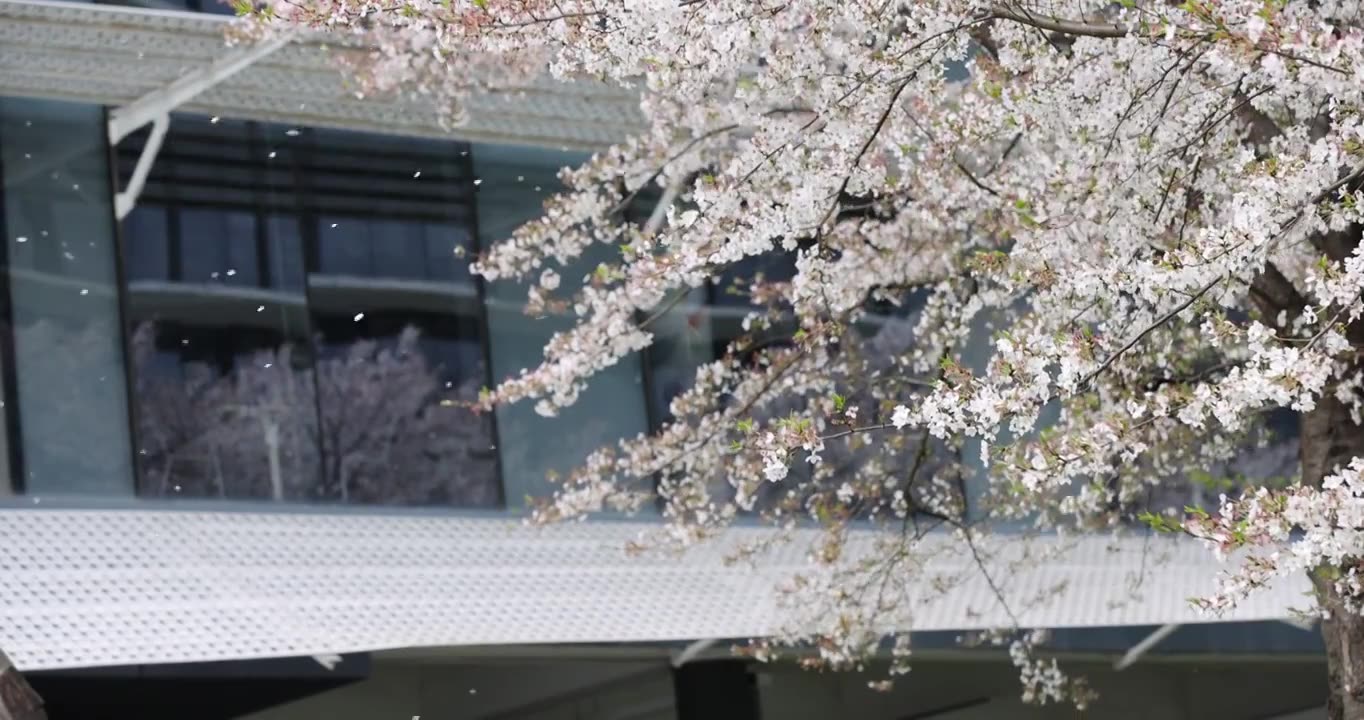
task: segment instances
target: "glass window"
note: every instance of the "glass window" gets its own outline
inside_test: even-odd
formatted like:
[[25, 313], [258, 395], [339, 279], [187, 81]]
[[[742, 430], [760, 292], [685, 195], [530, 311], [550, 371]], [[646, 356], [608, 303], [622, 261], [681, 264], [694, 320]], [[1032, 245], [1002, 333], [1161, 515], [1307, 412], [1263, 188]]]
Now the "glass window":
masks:
[[256, 217], [252, 212], [211, 208], [178, 208], [181, 271], [180, 278], [187, 282], [205, 282], [218, 280], [227, 285], [255, 286], [259, 284], [256, 253], [257, 235]]
[[[690, 291], [688, 295], [653, 321], [654, 343], [647, 352], [651, 375], [650, 401], [656, 428], [672, 419], [669, 406], [673, 398], [693, 385], [697, 367], [736, 351], [748, 358], [758, 349], [789, 345], [794, 328], [782, 320], [791, 314], [776, 308], [779, 321], [769, 328], [744, 328], [744, 317], [766, 307], [762, 293], [755, 297], [755, 286], [787, 281], [795, 275], [794, 253], [783, 252], [774, 247], [774, 252], [746, 259], [726, 268], [708, 283]], [[766, 483], [757, 489], [756, 509], [770, 508], [780, 501], [792, 486], [808, 478], [808, 466], [794, 462], [788, 480], [780, 483]], [[717, 477], [711, 482], [712, 493], [718, 498], [733, 498], [735, 493], [727, 477]], [[754, 417], [759, 420], [786, 414], [797, 408], [782, 404]]]
[[[306, 297], [301, 276], [304, 260], [296, 216], [275, 211], [282, 202], [265, 177], [263, 144], [251, 125], [176, 116], [137, 208], [123, 224], [133, 375], [138, 460], [138, 490], [143, 496], [294, 500], [317, 499], [321, 470], [317, 424], [317, 398]], [[131, 137], [119, 145], [120, 173], [130, 175], [141, 145]]]
[[[554, 485], [546, 479], [550, 473], [570, 473], [595, 448], [647, 430], [641, 362], [635, 355], [593, 377], [587, 391], [557, 418], [542, 418], [533, 411], [533, 403], [523, 402], [500, 408], [496, 411], [507, 504], [520, 506], [527, 497], [544, 497], [553, 492]], [[479, 239], [484, 246], [506, 239], [516, 227], [540, 215], [546, 197], [561, 187], [555, 175], [561, 166], [583, 162], [582, 156], [531, 149], [500, 146], [474, 146], [474, 173], [480, 180], [477, 197]], [[493, 379], [511, 376], [542, 361], [544, 346], [554, 332], [571, 326], [570, 317], [529, 318], [523, 311], [527, 288], [523, 284], [498, 282], [488, 286], [488, 311]], [[598, 262], [590, 257], [578, 266], [561, 272], [566, 292]]]
[[[486, 382], [480, 293], [466, 266], [474, 255], [468, 147], [458, 144], [176, 116], [141, 202], [143, 217], [124, 225], [128, 263], [142, 269], [129, 275], [141, 461], [140, 488], [143, 494], [420, 505], [495, 506], [501, 501], [491, 419], [466, 407]], [[139, 148], [132, 142], [119, 152], [124, 172], [130, 172]], [[154, 284], [143, 279], [163, 270], [164, 278]]]
[[297, 216], [278, 214], [270, 214], [265, 219], [265, 230], [267, 237], [267, 259], [265, 270], [269, 279], [268, 286], [296, 293], [303, 292], [306, 284], [305, 255], [300, 220]]
[[98, 4], [139, 7], [162, 10], [192, 11], [226, 15], [236, 15], [235, 10], [231, 4], [223, 0], [74, 0], [78, 2], [91, 2]]
[[501, 501], [492, 417], [468, 408], [487, 381], [480, 288], [466, 269], [477, 251], [470, 231], [472, 191], [467, 145], [320, 131], [310, 138], [314, 152], [303, 155], [312, 185], [308, 206], [316, 208], [316, 270], [308, 275], [310, 306], [317, 336], [320, 403], [323, 423], [324, 493], [346, 501], [411, 505], [497, 506]]
[[4, 384], [4, 422], [11, 483], [30, 493], [126, 494], [132, 489], [131, 452], [127, 418], [127, 397], [116, 275], [114, 227], [104, 115], [101, 107], [51, 101], [0, 97], [0, 165], [3, 169], [3, 199], [0, 210], [4, 230], [2, 262], [4, 287], [0, 289], [0, 337], [4, 338], [0, 369]]
[[124, 235], [126, 239], [125, 272], [128, 279], [153, 281], [170, 279], [170, 266], [168, 214], [166, 208], [152, 205], [140, 205], [135, 207], [123, 221]]

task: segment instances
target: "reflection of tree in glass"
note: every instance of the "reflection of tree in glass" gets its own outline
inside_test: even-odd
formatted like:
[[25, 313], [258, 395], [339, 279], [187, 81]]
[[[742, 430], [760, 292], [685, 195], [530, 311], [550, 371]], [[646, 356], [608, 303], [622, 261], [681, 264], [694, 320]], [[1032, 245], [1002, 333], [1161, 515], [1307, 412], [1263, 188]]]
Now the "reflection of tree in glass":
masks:
[[[318, 360], [316, 385], [311, 370], [298, 370], [293, 348], [288, 344], [236, 358], [230, 373], [222, 374], [201, 363], [183, 363], [177, 377], [153, 373], [155, 328], [144, 323], [133, 336], [133, 356], [137, 368], [143, 493], [155, 495], [335, 500], [359, 503], [489, 505], [497, 504], [496, 467], [490, 449], [488, 420], [442, 399], [439, 377], [418, 349], [418, 332], [408, 327], [395, 342], [358, 341], [336, 356]], [[471, 399], [476, 390], [472, 385], [456, 389], [458, 400]], [[322, 435], [319, 440], [317, 413], [322, 412]]]
[[491, 450], [490, 420], [456, 404], [474, 400], [478, 389], [474, 379], [465, 382], [442, 400], [440, 378], [418, 349], [419, 332], [409, 325], [398, 337], [396, 344], [367, 340], [354, 343], [340, 357], [318, 361], [319, 387], [323, 419], [322, 442], [324, 469], [320, 495], [349, 502], [489, 506], [498, 502], [495, 457]]

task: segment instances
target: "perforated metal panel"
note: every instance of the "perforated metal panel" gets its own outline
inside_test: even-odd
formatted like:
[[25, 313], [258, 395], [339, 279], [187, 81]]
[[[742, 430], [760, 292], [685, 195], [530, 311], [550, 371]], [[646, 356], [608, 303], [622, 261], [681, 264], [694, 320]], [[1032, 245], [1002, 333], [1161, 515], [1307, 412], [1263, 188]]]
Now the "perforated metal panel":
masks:
[[[615, 143], [643, 126], [635, 94], [590, 82], [566, 84], [545, 79], [513, 92], [479, 97], [470, 102], [468, 124], [449, 133], [438, 126], [435, 107], [410, 99], [358, 99], [347, 89], [334, 61], [323, 51], [321, 39], [293, 43], [193, 100], [182, 110], [229, 117], [408, 135], [458, 138], [467, 140], [591, 148]], [[66, 2], [0, 0], [0, 94], [65, 99], [117, 106], [125, 104], [229, 52], [224, 40], [225, 16]], [[333, 40], [331, 52], [353, 52]]]
[[[647, 526], [632, 523], [590, 522], [538, 530], [503, 518], [113, 510], [37, 509], [0, 510], [0, 645], [23, 670], [131, 664], [229, 660], [436, 646], [666, 641], [763, 636], [782, 621], [773, 588], [807, 566], [800, 543], [782, 547], [757, 569], [726, 566], [721, 559], [736, 540], [753, 540], [762, 529], [741, 529], [679, 557], [627, 557], [620, 548]], [[1009, 579], [1009, 591], [1022, 595], [1068, 581], [1070, 589], [1060, 600], [1022, 612], [1022, 622], [1039, 627], [1083, 627], [1201, 622], [1185, 599], [1209, 591], [1218, 565], [1204, 549], [1190, 542], [1161, 541], [1148, 549], [1140, 538], [1119, 541], [1083, 539], [1061, 560]], [[921, 630], [974, 629], [1009, 625], [989, 589], [978, 579], [917, 610], [914, 627]], [[1255, 596], [1225, 620], [1281, 619], [1303, 602], [1304, 580]], [[1130, 573], [1168, 552], [1137, 603], [1129, 598]], [[945, 558], [944, 567], [970, 562], [959, 553]]]

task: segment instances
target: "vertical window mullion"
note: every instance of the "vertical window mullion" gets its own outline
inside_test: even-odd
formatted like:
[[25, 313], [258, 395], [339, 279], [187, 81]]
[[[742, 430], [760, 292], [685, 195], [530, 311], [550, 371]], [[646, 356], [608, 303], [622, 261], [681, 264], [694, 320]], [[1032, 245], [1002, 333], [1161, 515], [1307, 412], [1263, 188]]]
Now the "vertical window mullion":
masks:
[[[11, 243], [15, 241], [8, 231], [3, 180], [5, 173], [2, 154], [0, 156], [0, 230], [5, 234], [0, 239], [0, 389], [4, 393], [0, 400], [3, 405], [10, 484], [9, 490], [16, 494], [21, 494], [25, 491], [24, 473], [23, 438], [20, 428], [21, 419], [19, 413], [17, 366], [14, 336], [13, 307], [10, 283], [11, 264], [9, 254]], [[0, 143], [4, 142], [3, 127], [0, 127]]]
[[[136, 404], [133, 400], [137, 386], [131, 342], [132, 329], [128, 295], [128, 275], [126, 266], [127, 246], [123, 231], [123, 223], [117, 217], [114, 200], [120, 188], [118, 166], [117, 147], [104, 135], [105, 151], [110, 173], [109, 202], [113, 232], [114, 271], [115, 290], [117, 301], [117, 326], [120, 331], [119, 341], [125, 378], [125, 394], [124, 403], [129, 430], [129, 440], [130, 459], [133, 475], [133, 485], [129, 492], [136, 496], [141, 476], [141, 455], [142, 441]], [[108, 124], [108, 108], [104, 107], [104, 124]]]
[[[473, 183], [473, 146], [463, 144], [464, 149], [455, 160], [461, 172], [459, 180], [467, 192], [461, 194], [468, 198], [468, 231], [474, 255], [481, 253], [483, 249], [479, 234], [479, 219], [476, 200], [477, 188]], [[494, 386], [492, 344], [487, 303], [488, 295], [485, 277], [471, 274], [476, 292], [477, 318], [484, 369], [484, 387]], [[497, 487], [498, 505], [504, 509], [508, 506], [504, 464], [501, 459], [504, 447], [499, 434], [499, 425], [496, 412], [488, 412], [487, 416], [490, 427], [490, 439], [496, 456], [495, 473]]]

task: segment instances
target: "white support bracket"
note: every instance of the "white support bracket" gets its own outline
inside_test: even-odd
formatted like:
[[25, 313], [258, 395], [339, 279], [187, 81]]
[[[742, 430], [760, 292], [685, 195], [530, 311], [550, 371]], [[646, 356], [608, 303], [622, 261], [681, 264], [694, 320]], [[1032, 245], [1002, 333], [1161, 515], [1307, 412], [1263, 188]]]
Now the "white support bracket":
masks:
[[671, 660], [671, 664], [673, 668], [679, 668], [698, 657], [701, 654], [720, 642], [718, 638], [698, 640], [687, 645], [681, 652], [676, 654]]
[[109, 111], [107, 132], [111, 148], [137, 129], [149, 123], [153, 125], [151, 135], [141, 151], [128, 187], [115, 195], [115, 211], [117, 219], [122, 220], [134, 207], [145, 185], [146, 179], [159, 152], [169, 124], [169, 113], [200, 94], [210, 89], [289, 43], [294, 38], [294, 34], [280, 34], [249, 47], [233, 50], [209, 64], [186, 74], [164, 86], [150, 92], [127, 104]]
[[170, 83], [110, 112], [108, 129], [110, 144], [116, 144], [137, 129], [153, 121], [156, 117], [170, 112], [286, 45], [293, 38], [293, 34], [282, 34], [248, 47], [233, 50], [205, 66], [183, 75]]
[[1160, 627], [1128, 650], [1114, 665], [1114, 670], [1121, 671], [1135, 663], [1148, 651], [1179, 628], [1180, 624], [1167, 624]]
[[323, 654], [321, 655], [313, 655], [311, 658], [328, 671], [333, 671], [338, 664], [343, 660], [342, 656], [337, 654]]
[[117, 220], [123, 220], [132, 210], [141, 194], [152, 166], [160, 150], [169, 125], [169, 114], [163, 113], [154, 118], [151, 132], [138, 158], [127, 188], [116, 193], [114, 200], [115, 215]]

